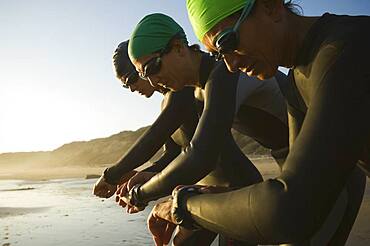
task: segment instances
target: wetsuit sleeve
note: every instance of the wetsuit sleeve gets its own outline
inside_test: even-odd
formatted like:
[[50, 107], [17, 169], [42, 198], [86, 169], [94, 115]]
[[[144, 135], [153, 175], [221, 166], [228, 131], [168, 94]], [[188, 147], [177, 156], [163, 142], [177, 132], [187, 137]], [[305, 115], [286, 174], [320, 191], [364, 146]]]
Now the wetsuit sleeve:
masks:
[[[270, 180], [234, 191], [220, 194], [207, 194], [195, 196], [188, 199], [187, 208], [196, 222], [207, 229], [239, 239], [258, 244], [271, 244], [291, 242], [301, 242], [310, 237], [320, 228], [342, 189], [361, 154], [363, 147], [370, 136], [370, 75], [367, 58], [370, 56], [369, 47], [364, 54], [363, 48], [368, 46], [363, 43], [358, 48], [352, 47], [343, 50], [339, 56], [332, 60], [329, 68], [325, 72], [325, 67], [313, 68], [311, 72], [311, 78], [320, 78], [322, 82], [312, 84], [314, 92], [301, 130], [292, 147], [280, 176]], [[328, 54], [324, 52], [320, 54], [323, 59], [328, 59]], [[316, 64], [329, 63], [325, 60], [320, 60]]]
[[167, 165], [181, 153], [181, 147], [178, 145], [171, 138], [165, 143], [164, 148], [164, 152], [161, 157], [157, 160], [153, 162], [153, 165], [143, 170], [143, 171], [148, 172], [159, 172], [163, 170]]
[[294, 111], [294, 109], [290, 109], [292, 108], [288, 105], [288, 116], [289, 134], [289, 146], [292, 146], [296, 138], [297, 137], [302, 126], [303, 120], [303, 118], [299, 118], [295, 116], [295, 114], [291, 111]]
[[193, 138], [189, 146], [169, 165], [160, 173], [155, 176], [149, 181], [141, 186], [140, 195], [144, 201], [154, 200], [170, 194], [173, 188], [180, 184], [194, 184], [207, 175], [215, 166], [220, 155], [221, 150], [227, 141], [227, 137], [231, 134], [230, 130], [232, 125], [235, 108], [235, 99], [237, 82], [239, 77], [238, 73], [233, 74], [229, 72], [223, 62], [216, 65], [210, 75], [205, 87], [205, 103], [203, 112]]
[[194, 102], [193, 88], [187, 88], [185, 89], [171, 94], [166, 105], [157, 119], [151, 126], [136, 142], [116, 164], [108, 169], [105, 175], [109, 183], [117, 183], [121, 176], [145, 163], [157, 152], [176, 130], [180, 127], [184, 120], [193, 108], [192, 105]]

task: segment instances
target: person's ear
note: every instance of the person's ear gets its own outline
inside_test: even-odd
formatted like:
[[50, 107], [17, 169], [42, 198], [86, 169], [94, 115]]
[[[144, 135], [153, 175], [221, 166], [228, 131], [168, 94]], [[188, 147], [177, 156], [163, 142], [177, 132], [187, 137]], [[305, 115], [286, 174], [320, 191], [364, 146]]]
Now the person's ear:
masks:
[[260, 0], [255, 3], [260, 5], [259, 7], [264, 11], [267, 16], [271, 17], [274, 22], [279, 22], [282, 18], [282, 12], [284, 9], [284, 4], [283, 0]]
[[176, 40], [173, 40], [171, 46], [172, 44], [172, 50], [176, 52], [178, 55], [183, 56], [184, 56], [185, 52], [185, 51], [187, 47], [182, 40], [178, 39], [174, 39]]

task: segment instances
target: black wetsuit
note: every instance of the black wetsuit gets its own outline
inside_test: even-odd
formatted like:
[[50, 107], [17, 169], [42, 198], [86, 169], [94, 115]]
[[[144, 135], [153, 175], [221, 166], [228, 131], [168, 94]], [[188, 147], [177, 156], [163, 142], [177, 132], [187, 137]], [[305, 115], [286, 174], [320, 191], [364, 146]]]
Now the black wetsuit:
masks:
[[[167, 141], [165, 154], [156, 164], [145, 170], [157, 172], [161, 170], [178, 155], [180, 148], [188, 146], [197, 122], [196, 112], [201, 115], [204, 97], [207, 103], [205, 112], [211, 111], [211, 115], [219, 110], [214, 107], [218, 104], [223, 104], [224, 112], [228, 111], [228, 115], [216, 114], [221, 119], [220, 123], [209, 121], [210, 117], [208, 112], [202, 118], [206, 128], [211, 128], [208, 134], [219, 130], [223, 137], [218, 140], [222, 142], [222, 152], [218, 154], [210, 149], [204, 159], [205, 160], [212, 154], [212, 165], [205, 166], [198, 161], [203, 157], [201, 151], [194, 161], [193, 170], [186, 170], [181, 176], [187, 176], [192, 185], [197, 182], [204, 185], [214, 185], [232, 187], [241, 187], [262, 181], [262, 177], [257, 170], [236, 144], [230, 132], [230, 121], [233, 127], [242, 133], [252, 137], [264, 146], [282, 154], [273, 156], [278, 160], [283, 160], [287, 154], [288, 134], [286, 111], [285, 103], [276, 82], [268, 81], [258, 81], [250, 77], [250, 86], [247, 86], [245, 75], [237, 75], [228, 73], [222, 64], [214, 71], [218, 71], [216, 77], [209, 76], [215, 65], [214, 60], [207, 55], [203, 55], [201, 67], [201, 82], [204, 89], [199, 99], [194, 101], [193, 89], [187, 88], [180, 92], [172, 93], [165, 102], [164, 109], [156, 121], [116, 165], [108, 169], [106, 175], [109, 182], [117, 182], [123, 174], [143, 164], [149, 160], [171, 134], [182, 124], [181, 128], [172, 135], [177, 145], [172, 140]], [[174, 182], [166, 189], [170, 192], [180, 182]], [[228, 91], [231, 98], [225, 98], [223, 91]], [[166, 192], [158, 191], [162, 193], [158, 197], [167, 196]], [[202, 176], [192, 175], [200, 171]], [[226, 125], [221, 122], [226, 120]], [[234, 245], [240, 245], [236, 241]], [[212, 94], [216, 95], [211, 99]]]
[[[117, 183], [122, 175], [140, 166], [149, 160], [160, 148], [165, 142], [165, 151], [161, 158], [144, 171], [158, 172], [168, 165], [181, 151], [181, 149], [188, 146], [193, 136], [199, 117], [203, 109], [203, 102], [194, 99], [194, 89], [189, 87], [177, 92], [171, 92], [167, 93], [163, 102], [161, 114], [152, 125], [137, 141], [120, 160], [117, 164], [109, 168], [105, 174], [107, 180], [111, 183]], [[245, 155], [239, 149], [231, 135], [230, 135], [223, 155], [218, 158], [215, 162], [215, 166], [207, 172], [210, 174], [200, 182], [205, 185], [216, 185], [230, 187], [239, 187], [262, 181], [262, 178], [258, 171]]]
[[[202, 57], [200, 80], [203, 91], [202, 95], [204, 100], [204, 109], [197, 128], [189, 146], [161, 172], [140, 187], [140, 196], [143, 201], [150, 201], [168, 195], [178, 184], [192, 184], [196, 183], [207, 175], [210, 171], [214, 169], [216, 164], [220, 162], [222, 166], [233, 166], [238, 163], [246, 163], [250, 162], [239, 149], [234, 140], [231, 134], [231, 128], [236, 121], [235, 116], [239, 119], [238, 130], [252, 137], [266, 147], [276, 149], [280, 149], [288, 146], [288, 128], [280, 119], [269, 113], [258, 108], [244, 105], [235, 113], [238, 83], [246, 75], [234, 74], [228, 72], [223, 62], [215, 63], [213, 59], [204, 53]], [[251, 184], [246, 179], [243, 186]], [[272, 94], [264, 96], [269, 96], [274, 98]], [[255, 167], [251, 164], [247, 166]]]
[[[266, 148], [271, 150], [271, 154], [279, 164], [283, 163], [288, 153], [288, 134], [286, 104], [285, 99], [278, 86], [283, 86], [288, 83], [287, 77], [283, 73], [278, 72], [275, 77], [267, 80], [260, 80], [254, 77], [250, 77], [241, 72], [237, 81], [231, 80], [226, 81], [230, 84], [229, 90], [236, 90], [236, 95], [234, 100], [229, 100], [223, 97], [223, 103], [235, 103], [235, 113], [232, 128], [241, 133], [252, 138]], [[204, 101], [206, 92], [205, 87], [209, 76], [216, 63], [212, 58], [205, 54], [202, 59], [200, 78], [201, 87], [196, 88], [195, 94], [198, 100]], [[211, 79], [208, 83], [214, 83]], [[279, 77], [279, 81], [277, 81], [276, 77]]]
[[[160, 115], [152, 125], [136, 142], [121, 159], [117, 164], [107, 169], [105, 177], [108, 181], [113, 184], [118, 182], [122, 175], [146, 163], [161, 147], [164, 143], [164, 152], [162, 156], [150, 166], [142, 171], [155, 172], [159, 172], [167, 166], [173, 159], [179, 155], [182, 149], [188, 146], [192, 138], [197, 125], [199, 117], [202, 113], [203, 107], [203, 102], [194, 98], [194, 88], [187, 87], [178, 92], [167, 92], [164, 96], [162, 103], [162, 111]], [[262, 177], [252, 163], [244, 155], [236, 145], [233, 139], [229, 139], [230, 143], [226, 149], [223, 156], [219, 158], [213, 170], [203, 179], [198, 183], [204, 185], [213, 185], [229, 187], [240, 187], [262, 181]], [[196, 243], [199, 237], [202, 237], [202, 232], [198, 232], [187, 239], [185, 243], [192, 244]], [[233, 240], [233, 245], [247, 245], [247, 244]]]
[[[305, 242], [320, 229], [341, 193], [345, 187], [359, 187], [348, 192], [348, 200], [361, 201], [365, 179], [363, 174], [355, 165], [360, 160], [370, 160], [364, 154], [364, 149], [368, 149], [370, 136], [370, 50], [370, 17], [354, 17], [330, 15], [326, 14], [313, 25], [300, 49], [291, 77], [297, 89], [296, 95], [302, 99], [298, 108], [291, 104], [289, 126], [294, 140], [280, 176], [239, 190], [218, 194], [206, 194], [190, 197], [186, 203], [187, 208], [196, 222], [205, 228], [256, 244], [273, 244], [291, 242]], [[329, 245], [342, 245], [347, 237], [345, 232], [344, 238], [337, 237], [337, 241], [330, 242]], [[356, 214], [359, 206], [357, 201], [353, 207], [346, 207]], [[337, 233], [341, 230], [348, 231], [348, 228], [339, 227]], [[350, 220], [354, 218], [342, 218]]]
[[[108, 169], [105, 176], [109, 183], [114, 184], [118, 182], [122, 175], [144, 164], [165, 144], [165, 151], [159, 160], [154, 162], [154, 165], [146, 169], [146, 171], [158, 172], [166, 166], [181, 152], [181, 148], [187, 146], [193, 135], [198, 122], [198, 112], [194, 97], [194, 90], [191, 88], [187, 88], [178, 92], [167, 92], [163, 101], [161, 113], [156, 120], [150, 127], [136, 142], [116, 164]], [[170, 136], [173, 135], [173, 140]]]

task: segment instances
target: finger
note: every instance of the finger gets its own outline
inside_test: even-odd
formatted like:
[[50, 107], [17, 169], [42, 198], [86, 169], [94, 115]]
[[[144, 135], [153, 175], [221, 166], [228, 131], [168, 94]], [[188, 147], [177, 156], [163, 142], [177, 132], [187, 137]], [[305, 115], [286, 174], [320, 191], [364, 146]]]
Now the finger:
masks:
[[184, 236], [184, 235], [183, 231], [182, 231], [180, 226], [178, 226], [175, 232], [175, 234], [173, 238], [172, 245], [172, 246], [179, 245], [183, 244], [183, 243], [186, 239], [188, 237]]
[[153, 238], [155, 237], [159, 238], [162, 233], [163, 229], [163, 221], [159, 220], [152, 215], [154, 214], [151, 213], [148, 218], [147, 221], [147, 225], [150, 232], [153, 236]]
[[153, 225], [155, 224], [156, 219], [153, 215], [153, 210], [152, 210], [149, 215], [147, 219], [147, 226], [149, 230], [152, 234], [153, 230], [152, 232]]
[[117, 197], [118, 195], [119, 197], [120, 191], [120, 186], [116, 191], [115, 193]]
[[129, 204], [128, 209], [128, 213], [131, 214], [136, 213], [135, 208], [134, 206], [130, 206]]
[[122, 188], [119, 195], [121, 196], [119, 197], [126, 197], [129, 192], [129, 191], [125, 185], [123, 188], [122, 186]]
[[140, 207], [135, 207], [137, 206], [133, 207], [133, 213], [136, 213], [144, 210], [146, 208]]
[[133, 206], [128, 203], [127, 206], [127, 213], [131, 214], [132, 210], [133, 212], [135, 208], [135, 206]]
[[163, 231], [164, 230], [162, 222], [158, 220], [156, 220], [156, 222], [152, 226], [152, 230], [153, 240], [154, 240], [156, 245], [160, 245], [160, 246], [164, 245], [164, 243], [162, 239]]
[[129, 213], [132, 214], [137, 213], [143, 210], [144, 209], [140, 208], [134, 206], [129, 209]]
[[119, 199], [119, 205], [123, 207], [124, 209], [127, 205], [128, 204], [121, 199]]
[[169, 243], [172, 236], [173, 232], [176, 227], [177, 226], [171, 223], [167, 223], [167, 225], [163, 234], [163, 235], [162, 239], [164, 244], [168, 244]]
[[126, 189], [128, 190], [132, 190], [131, 189], [137, 182], [138, 176], [137, 174], [135, 175], [129, 180], [128, 181], [126, 185]]
[[128, 196], [128, 195], [124, 196], [120, 196], [120, 200], [126, 203], [126, 204], [130, 204], [130, 200]]
[[156, 246], [163, 246], [163, 242], [161, 238], [156, 236], [153, 236], [153, 240], [154, 240]]
[[124, 186], [118, 186], [116, 193], [118, 195], [119, 195], [123, 187]]
[[126, 190], [126, 183], [123, 183], [122, 186], [121, 184], [117, 190], [117, 194], [121, 194], [122, 192], [122, 191]]

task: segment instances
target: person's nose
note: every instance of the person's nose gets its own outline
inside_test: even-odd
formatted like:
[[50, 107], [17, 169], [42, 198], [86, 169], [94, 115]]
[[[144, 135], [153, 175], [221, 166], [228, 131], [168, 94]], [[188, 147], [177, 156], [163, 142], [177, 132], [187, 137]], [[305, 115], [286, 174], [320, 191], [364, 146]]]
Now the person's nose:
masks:
[[129, 86], [131, 92], [135, 92], [137, 88], [134, 84], [133, 84]]
[[240, 61], [237, 55], [231, 54], [225, 54], [224, 57], [224, 61], [227, 67], [227, 68], [230, 72], [234, 73], [239, 71], [239, 63]]

